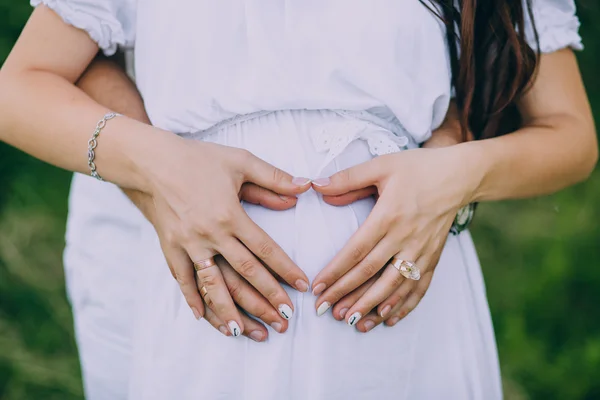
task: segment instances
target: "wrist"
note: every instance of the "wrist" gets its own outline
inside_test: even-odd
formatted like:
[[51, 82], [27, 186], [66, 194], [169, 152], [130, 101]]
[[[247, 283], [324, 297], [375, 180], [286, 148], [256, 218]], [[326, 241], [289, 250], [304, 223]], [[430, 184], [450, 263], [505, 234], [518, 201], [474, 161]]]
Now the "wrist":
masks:
[[448, 148], [454, 155], [455, 164], [457, 168], [456, 176], [462, 187], [463, 198], [460, 207], [465, 206], [471, 203], [477, 202], [482, 199], [482, 188], [490, 160], [485, 155], [478, 141], [466, 142]]
[[113, 179], [108, 175], [109, 180], [124, 188], [137, 190], [148, 194], [152, 194], [152, 175], [161, 165], [165, 165], [161, 160], [172, 146], [170, 142], [178, 137], [170, 132], [162, 130], [126, 117], [122, 116], [113, 120], [110, 129], [114, 132], [105, 132], [111, 134], [99, 139], [100, 151], [102, 144], [102, 140], [113, 149], [109, 159], [100, 161], [97, 166], [101, 171], [114, 161], [117, 166], [125, 167], [120, 171], [113, 171], [113, 175], [118, 172], [118, 179]]

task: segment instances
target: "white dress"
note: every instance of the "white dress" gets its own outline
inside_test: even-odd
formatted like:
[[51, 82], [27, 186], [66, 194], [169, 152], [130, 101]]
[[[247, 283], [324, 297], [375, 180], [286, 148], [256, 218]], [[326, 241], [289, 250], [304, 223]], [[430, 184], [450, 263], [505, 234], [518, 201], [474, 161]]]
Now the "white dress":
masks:
[[[189, 137], [244, 148], [293, 175], [314, 178], [360, 163], [377, 155], [414, 147], [426, 140], [445, 117], [451, 91], [449, 61], [441, 22], [417, 1], [292, 1], [236, 0], [232, 1], [96, 0], [33, 0], [32, 4], [46, 3], [69, 23], [85, 30], [109, 54], [118, 46], [135, 46], [136, 80], [154, 125]], [[79, 175], [74, 178], [70, 202], [65, 266], [88, 399], [265, 399], [502, 399], [500, 375], [492, 325], [479, 263], [468, 231], [449, 238], [427, 294], [415, 311], [393, 328], [379, 326], [365, 335], [332, 318], [331, 313], [316, 317], [314, 296], [288, 290], [296, 310], [287, 333], [281, 335], [271, 330], [267, 343], [223, 336], [205, 321], [195, 321], [166, 265], [153, 229], [116, 187]], [[312, 280], [369, 214], [374, 202], [370, 198], [346, 207], [330, 207], [312, 190], [300, 197], [297, 207], [281, 213], [246, 204], [247, 213], [276, 240]], [[534, 4], [543, 52], [569, 47], [581, 48], [573, 0], [537, 0]]]

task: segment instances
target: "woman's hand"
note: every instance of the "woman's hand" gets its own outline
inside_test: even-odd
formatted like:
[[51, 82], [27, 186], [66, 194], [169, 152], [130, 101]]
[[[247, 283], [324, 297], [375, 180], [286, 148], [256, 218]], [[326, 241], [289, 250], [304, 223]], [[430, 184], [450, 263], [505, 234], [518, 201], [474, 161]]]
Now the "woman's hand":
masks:
[[267, 267], [291, 286], [301, 291], [308, 290], [308, 280], [306, 276], [274, 241], [249, 218], [239, 202], [239, 195], [245, 183], [254, 183], [264, 189], [281, 195], [294, 197], [310, 188], [310, 180], [303, 178], [293, 178], [244, 150], [215, 144], [183, 139], [168, 134], [162, 146], [166, 147], [159, 158], [146, 165], [147, 177], [156, 212], [157, 222], [163, 233], [160, 237], [163, 251], [173, 275], [179, 283], [186, 300], [197, 318], [204, 314], [204, 305], [199, 290], [204, 288], [213, 305], [212, 309], [219, 319], [226, 322], [231, 332], [236, 336], [245, 330], [242, 318], [229, 292], [220, 269], [216, 266], [203, 269], [195, 275], [193, 264], [220, 254], [247, 281], [287, 320], [293, 315], [293, 305], [287, 294]]
[[[415, 307], [426, 291], [457, 211], [463, 205], [467, 204], [476, 184], [476, 180], [453, 147], [436, 149], [417, 149], [379, 157], [367, 162], [340, 172], [328, 178], [314, 180], [313, 187], [331, 204], [344, 195], [375, 186], [379, 198], [371, 214], [342, 250], [313, 281], [313, 292], [321, 295], [317, 301], [317, 310], [323, 303], [334, 304], [380, 272], [379, 278], [373, 280], [351, 307], [344, 314], [344, 318], [353, 326], [373, 309], [378, 306], [377, 313], [384, 318], [401, 303], [399, 314], [407, 313]], [[399, 259], [413, 262], [421, 269], [421, 279], [417, 281], [406, 279], [389, 262], [394, 255]]]
[[[264, 325], [254, 319], [249, 317], [246, 313], [256, 317], [272, 327], [277, 332], [282, 333], [286, 331], [288, 326], [287, 320], [280, 315], [271, 304], [246, 281], [221, 257], [216, 257], [216, 263], [221, 269], [225, 283], [236, 305], [240, 309], [242, 321], [244, 328], [243, 335], [259, 342], [266, 340], [268, 336], [268, 332]], [[273, 192], [251, 183], [245, 183], [239, 193], [239, 200], [260, 205], [273, 210], [285, 210], [294, 207], [297, 202], [297, 198], [278, 195]], [[124, 188], [123, 191], [154, 227], [160, 239], [165, 234], [157, 220], [156, 211], [152, 197], [142, 192]], [[205, 305], [204, 318], [214, 327], [226, 336], [232, 336], [226, 323], [221, 320], [211, 308], [214, 304], [208, 296], [203, 299]]]

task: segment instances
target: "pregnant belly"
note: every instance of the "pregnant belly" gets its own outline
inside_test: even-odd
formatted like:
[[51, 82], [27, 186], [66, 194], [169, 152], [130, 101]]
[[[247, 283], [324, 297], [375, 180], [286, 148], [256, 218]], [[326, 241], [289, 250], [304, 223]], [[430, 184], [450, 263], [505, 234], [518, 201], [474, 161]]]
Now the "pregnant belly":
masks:
[[[235, 339], [225, 337], [204, 321], [195, 321], [176, 284], [170, 277], [164, 261], [156, 262], [161, 256], [158, 244], [154, 238], [154, 253], [149, 255], [148, 269], [153, 271], [141, 299], [148, 299], [139, 318], [136, 342], [136, 368], [141, 371], [138, 382], [152, 382], [168, 389], [170, 398], [192, 398], [187, 394], [200, 392], [208, 399], [350, 399], [386, 398], [381, 392], [394, 396], [396, 388], [406, 385], [406, 380], [412, 368], [413, 346], [418, 329], [418, 321], [409, 319], [401, 326], [391, 329], [380, 326], [365, 335], [337, 320], [329, 313], [317, 318], [314, 297], [311, 293], [300, 293], [286, 287], [294, 306], [294, 314], [286, 334], [278, 334], [270, 328], [267, 343], [255, 343], [243, 337]], [[330, 175], [337, 171], [369, 160], [373, 157], [367, 144], [361, 140], [354, 141], [330, 163], [322, 168], [328, 154], [317, 150], [311, 137], [326, 124], [333, 126], [339, 121], [342, 130], [345, 119], [330, 111], [281, 111], [222, 128], [200, 139], [248, 150], [269, 163], [295, 176], [311, 178]], [[243, 205], [250, 217], [273, 238], [306, 273], [311, 281], [337, 253], [368, 216], [374, 205], [373, 199], [366, 199], [341, 208], [327, 205], [317, 193], [311, 190], [300, 196], [296, 208], [285, 211], [274, 211], [250, 204]], [[190, 380], [189, 371], [195, 371], [194, 379]]]
[[[366, 142], [361, 140], [354, 140], [328, 164], [328, 151], [318, 151], [314, 143], [313, 137], [320, 134], [325, 125], [331, 129], [345, 129], [346, 119], [330, 111], [281, 111], [272, 113], [237, 124], [224, 127], [201, 139], [225, 145], [246, 149], [267, 162], [296, 177], [316, 178], [331, 175], [337, 171], [369, 160], [373, 157]], [[312, 189], [300, 196], [296, 207], [286, 211], [274, 211], [250, 204], [244, 204], [247, 214], [278, 243], [306, 273], [311, 280], [342, 247], [368, 215], [374, 205], [374, 200], [370, 198], [356, 202], [349, 206], [337, 207], [326, 204], [318, 194]]]

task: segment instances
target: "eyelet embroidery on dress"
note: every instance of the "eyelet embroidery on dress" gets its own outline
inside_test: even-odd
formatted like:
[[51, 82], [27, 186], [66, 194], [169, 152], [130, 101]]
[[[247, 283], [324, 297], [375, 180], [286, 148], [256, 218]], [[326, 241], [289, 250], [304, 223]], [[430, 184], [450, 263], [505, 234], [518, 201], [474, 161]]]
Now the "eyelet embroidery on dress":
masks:
[[328, 165], [346, 149], [349, 144], [356, 140], [363, 140], [367, 142], [371, 154], [377, 156], [394, 153], [405, 149], [409, 142], [407, 136], [398, 136], [389, 130], [371, 122], [358, 119], [348, 119], [342, 122], [336, 121], [324, 125], [322, 129], [318, 130], [312, 134], [312, 140], [316, 150], [320, 152], [329, 152], [318, 169], [317, 176], [321, 174], [324, 169]]
[[[351, 142], [359, 139], [367, 142], [371, 154], [378, 156], [397, 152], [406, 149], [410, 140], [402, 126], [398, 123], [390, 123], [366, 111], [330, 110], [344, 119], [327, 123], [311, 135], [312, 142], [318, 152], [329, 152], [317, 171], [317, 177], [321, 174], [325, 167], [343, 152]], [[259, 111], [254, 113], [239, 115], [222, 121], [205, 130], [187, 133], [179, 133], [181, 137], [207, 141], [211, 141], [211, 137], [217, 134], [221, 129], [270, 114], [277, 111]]]

